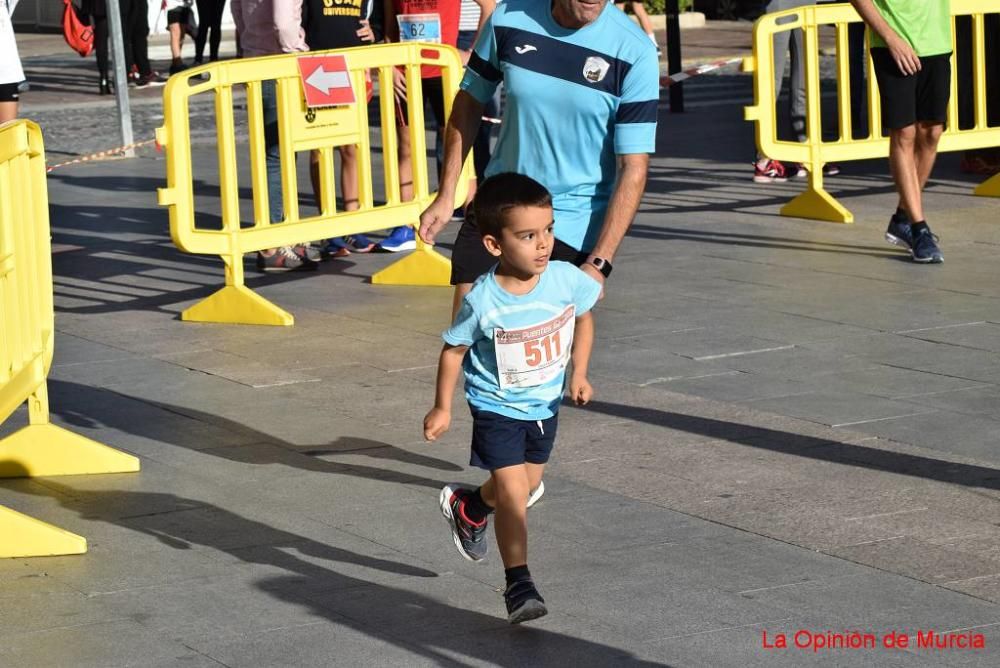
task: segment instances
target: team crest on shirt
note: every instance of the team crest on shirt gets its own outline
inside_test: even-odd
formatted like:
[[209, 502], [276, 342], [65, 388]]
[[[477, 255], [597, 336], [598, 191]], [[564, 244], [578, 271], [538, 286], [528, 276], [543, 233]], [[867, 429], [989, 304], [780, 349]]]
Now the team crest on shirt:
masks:
[[605, 78], [610, 67], [609, 63], [601, 57], [592, 56], [587, 58], [583, 68], [583, 75], [586, 80], [592, 83], [597, 83], [601, 81]]

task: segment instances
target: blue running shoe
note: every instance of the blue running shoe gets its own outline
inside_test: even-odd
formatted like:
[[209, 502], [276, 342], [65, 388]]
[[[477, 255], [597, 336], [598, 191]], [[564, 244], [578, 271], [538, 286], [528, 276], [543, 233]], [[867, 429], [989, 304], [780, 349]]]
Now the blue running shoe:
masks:
[[393, 253], [408, 250], [412, 250], [416, 248], [415, 234], [413, 228], [409, 226], [400, 226], [393, 229], [388, 237], [387, 237], [375, 247], [375, 250], [382, 252], [389, 252]]
[[371, 251], [375, 248], [375, 243], [371, 241], [368, 237], [362, 234], [356, 234], [330, 239], [325, 249], [326, 254], [331, 256], [338, 257], [355, 253], [367, 253]]
[[935, 241], [935, 237], [931, 232], [929, 228], [925, 227], [914, 234], [911, 249], [911, 253], [914, 261], [920, 263], [943, 263], [943, 256]]
[[894, 213], [891, 219], [885, 234], [885, 239], [888, 243], [899, 246], [911, 251], [913, 238], [909, 216], [905, 213]]

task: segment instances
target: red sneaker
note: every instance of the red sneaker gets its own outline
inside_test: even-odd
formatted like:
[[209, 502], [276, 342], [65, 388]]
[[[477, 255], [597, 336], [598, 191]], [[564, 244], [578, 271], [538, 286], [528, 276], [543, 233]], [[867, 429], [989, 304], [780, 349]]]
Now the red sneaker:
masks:
[[776, 160], [765, 159], [754, 163], [755, 169], [753, 180], [757, 183], [762, 183], [787, 182], [787, 174], [786, 169], [782, 163]]

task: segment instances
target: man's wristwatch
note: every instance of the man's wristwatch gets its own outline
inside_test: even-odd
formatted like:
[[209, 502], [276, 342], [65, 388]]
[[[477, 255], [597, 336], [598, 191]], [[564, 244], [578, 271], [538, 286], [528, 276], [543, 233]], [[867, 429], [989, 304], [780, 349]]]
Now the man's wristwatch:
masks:
[[592, 265], [599, 270], [602, 275], [607, 279], [610, 275], [613, 268], [611, 262], [601, 257], [592, 256], [587, 259], [587, 263]]

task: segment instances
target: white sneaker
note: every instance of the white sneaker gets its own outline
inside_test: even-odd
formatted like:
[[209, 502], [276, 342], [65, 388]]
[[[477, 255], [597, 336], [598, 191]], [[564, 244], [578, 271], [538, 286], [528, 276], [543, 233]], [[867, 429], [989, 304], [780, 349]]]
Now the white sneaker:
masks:
[[527, 503], [528, 508], [532, 507], [543, 495], [545, 490], [544, 481], [540, 481], [538, 487], [531, 491]]

